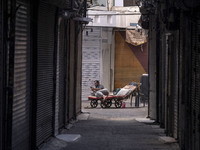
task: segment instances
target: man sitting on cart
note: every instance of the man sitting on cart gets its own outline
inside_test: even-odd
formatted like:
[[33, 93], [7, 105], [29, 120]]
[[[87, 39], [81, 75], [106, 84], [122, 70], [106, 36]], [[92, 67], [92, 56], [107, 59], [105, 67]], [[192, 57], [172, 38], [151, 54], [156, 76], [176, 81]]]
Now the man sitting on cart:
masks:
[[94, 83], [94, 87], [90, 87], [93, 92], [91, 94], [94, 96], [99, 97], [103, 97], [104, 101], [109, 94], [109, 91], [105, 88], [104, 87], [104, 86], [100, 84], [98, 80], [95, 80]]

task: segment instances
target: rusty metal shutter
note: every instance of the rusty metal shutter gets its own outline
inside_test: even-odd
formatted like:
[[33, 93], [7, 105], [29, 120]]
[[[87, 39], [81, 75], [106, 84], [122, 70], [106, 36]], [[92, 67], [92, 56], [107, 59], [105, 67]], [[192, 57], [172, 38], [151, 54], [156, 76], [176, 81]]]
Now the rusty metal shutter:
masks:
[[191, 110], [192, 114], [191, 118], [192, 122], [192, 150], [199, 149], [200, 149], [200, 110], [200, 71], [200, 21], [196, 21], [198, 22], [193, 23], [192, 28], [192, 68], [191, 91]]
[[41, 1], [39, 6], [38, 19], [38, 37], [37, 41], [38, 45], [38, 51], [37, 72], [37, 108], [36, 129], [36, 145], [38, 146], [42, 144], [42, 143], [53, 135], [54, 129], [54, 95], [54, 36], [55, 22], [55, 18], [56, 8], [52, 5], [49, 4], [42, 1]]
[[30, 61], [29, 63], [30, 58], [29, 37], [30, 33], [29, 32], [29, 7], [27, 3], [22, 1], [23, 0], [19, 0], [15, 3], [18, 9], [16, 13], [15, 35], [15, 44], [14, 65], [14, 87], [13, 108], [13, 112], [12, 133], [12, 149], [14, 150], [29, 149], [29, 143], [30, 143], [29, 139], [30, 135], [29, 122], [29, 116], [30, 108], [29, 104], [30, 100]]

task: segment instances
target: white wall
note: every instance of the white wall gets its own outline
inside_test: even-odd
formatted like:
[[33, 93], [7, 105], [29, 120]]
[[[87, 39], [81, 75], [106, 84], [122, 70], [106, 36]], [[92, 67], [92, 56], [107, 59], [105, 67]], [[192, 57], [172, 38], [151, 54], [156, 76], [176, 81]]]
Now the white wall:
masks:
[[139, 13], [125, 14], [120, 14], [116, 12], [111, 13], [110, 11], [110, 13], [106, 13], [98, 14], [98, 11], [94, 11], [89, 14], [88, 13], [89, 17], [89, 18], [93, 19], [93, 22], [91, 22], [87, 25], [90, 26], [94, 26], [109, 27], [126, 28], [130, 26], [130, 23], [138, 23], [138, 21], [141, 15]]
[[[87, 100], [87, 98], [90, 94], [91, 93], [90, 88], [90, 84], [92, 84], [93, 83], [88, 81], [89, 79], [94, 80], [100, 80], [101, 84], [110, 91], [113, 91], [114, 83], [114, 51], [115, 37], [113, 32], [113, 28], [98, 27], [94, 27], [88, 26], [83, 30], [83, 35], [82, 56], [82, 100]], [[86, 32], [88, 32], [88, 35], [86, 35]]]
[[91, 93], [90, 86], [94, 83], [91, 81], [89, 81], [89, 79], [94, 80], [100, 80], [100, 76], [101, 68], [100, 64], [101, 52], [101, 27], [88, 27], [83, 30], [82, 47], [82, 100], [87, 100], [87, 98], [90, 94]]
[[138, 21], [140, 17], [140, 15], [116, 15], [116, 27], [121, 28], [126, 28], [130, 26], [130, 23], [138, 23]]
[[92, 19], [93, 21], [88, 24], [87, 26], [91, 26], [108, 27], [126, 28], [130, 26], [130, 23], [138, 23], [139, 19], [141, 15], [141, 14], [138, 7], [119, 7], [115, 6], [117, 7], [112, 7], [112, 11], [107, 11], [103, 10], [99, 11], [94, 9], [88, 11], [88, 17]]
[[124, 6], [123, 0], [114, 0], [114, 6]]

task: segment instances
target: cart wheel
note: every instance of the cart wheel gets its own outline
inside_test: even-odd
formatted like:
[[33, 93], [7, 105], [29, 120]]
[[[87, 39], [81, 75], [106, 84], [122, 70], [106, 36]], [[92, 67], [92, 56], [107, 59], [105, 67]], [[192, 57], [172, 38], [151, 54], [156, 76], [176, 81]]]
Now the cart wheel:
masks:
[[104, 101], [106, 102], [106, 108], [110, 108], [112, 104], [112, 100], [108, 100]]
[[101, 108], [106, 108], [105, 102], [102, 100], [101, 101]]
[[98, 101], [96, 100], [91, 100], [90, 104], [92, 108], [96, 108], [98, 105]]
[[102, 99], [101, 103], [101, 107], [104, 108], [110, 108], [112, 104], [112, 100], [107, 100], [103, 101]]
[[122, 104], [122, 100], [115, 100], [115, 107], [117, 108], [121, 108]]

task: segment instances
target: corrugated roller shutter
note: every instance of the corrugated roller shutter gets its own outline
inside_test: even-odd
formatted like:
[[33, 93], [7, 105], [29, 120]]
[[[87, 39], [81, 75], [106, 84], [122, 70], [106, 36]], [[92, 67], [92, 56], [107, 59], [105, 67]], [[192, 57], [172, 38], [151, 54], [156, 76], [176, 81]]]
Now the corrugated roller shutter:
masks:
[[2, 18], [3, 20], [2, 15], [2, 9], [3, 11], [2, 4], [2, 0], [0, 0], [0, 98], [3, 98], [1, 97], [2, 95], [2, 77], [3, 69], [2, 71], [3, 67], [3, 58], [2, 60], [3, 54], [3, 41], [1, 40], [3, 40], [2, 36], [3, 38], [3, 30], [2, 25], [3, 21]]
[[[200, 149], [200, 19], [196, 22], [198, 23], [197, 36], [197, 40], [196, 44], [197, 48], [196, 55], [196, 81], [197, 84], [196, 85], [195, 91], [196, 95], [196, 100], [197, 100], [196, 104], [197, 118], [196, 116], [197, 122], [197, 126], [196, 124], [197, 130], [196, 128], [197, 132], [197, 139], [196, 139], [198, 143], [197, 142], [197, 147], [195, 148]], [[200, 13], [197, 14], [200, 15]]]
[[173, 134], [173, 118], [174, 112], [173, 107], [174, 109], [173, 104], [172, 90], [173, 88], [173, 65], [174, 65], [172, 61], [173, 59], [173, 55], [172, 53], [174, 49], [172, 42], [173, 40], [173, 38], [171, 34], [169, 37], [168, 35], [168, 73], [167, 94], [168, 97], [167, 102], [168, 115], [167, 118], [168, 116], [167, 125], [168, 123], [167, 130], [167, 135], [168, 135], [172, 136]]
[[2, 110], [3, 106], [2, 104], [3, 98], [3, 81], [2, 83], [3, 79], [3, 43], [2, 39], [3, 40], [2, 36], [3, 36], [2, 19], [3, 19], [2, 16], [2, 9], [3, 11], [2, 4], [2, 0], [0, 0], [0, 149], [4, 149], [2, 148], [3, 142], [2, 144], [3, 134], [3, 126], [2, 128], [3, 122], [3, 118], [2, 120], [3, 114], [3, 110], [2, 112], [3, 108]]
[[[192, 77], [191, 82], [191, 97], [190, 95], [191, 99], [191, 108], [192, 106], [191, 110], [192, 114], [192, 120], [191, 118], [192, 122], [192, 134], [193, 132], [192, 137], [192, 141], [194, 141], [195, 137], [195, 119], [194, 119], [196, 115], [194, 114], [196, 113], [194, 107], [195, 109], [195, 71], [194, 73], [195, 66], [194, 68], [195, 64], [195, 50], [193, 45], [192, 50], [192, 72], [191, 79]], [[195, 39], [195, 35], [194, 37], [195, 33], [195, 29], [193, 29], [192, 36], [193, 34], [192, 41], [196, 40]]]
[[65, 63], [64, 43], [65, 38], [64, 34], [65, 36], [64, 24], [64, 20], [62, 20], [60, 25], [59, 40], [59, 57], [58, 55], [59, 63], [59, 98], [58, 96], [59, 100], [59, 128], [63, 128], [65, 123], [65, 115], [64, 117], [65, 113], [65, 74], [66, 70]]
[[12, 148], [13, 150], [17, 150], [28, 149], [29, 147], [29, 138], [30, 134], [29, 123], [29, 116], [30, 108], [29, 104], [30, 100], [30, 65], [29, 61], [30, 59], [29, 38], [29, 6], [25, 3], [18, 0], [17, 3], [17, 7], [19, 7], [16, 14], [15, 36], [15, 42], [14, 75], [14, 89], [13, 108], [13, 112], [12, 133]]
[[200, 110], [200, 94], [199, 96], [200, 90], [200, 51], [200, 21], [195, 23], [194, 23], [192, 27], [193, 27], [192, 30], [192, 76], [191, 87], [191, 98], [192, 116], [192, 149], [195, 150], [200, 148]]
[[167, 61], [166, 62], [167, 57], [166, 52], [166, 39], [164, 35], [162, 38], [162, 46], [161, 50], [162, 48], [161, 54], [162, 52], [161, 61], [162, 65], [161, 74], [162, 77], [161, 78], [162, 82], [161, 80], [162, 84], [160, 85], [162, 85], [161, 90], [162, 88], [161, 92], [162, 96], [161, 95], [162, 105], [161, 103], [162, 108], [161, 113], [162, 111], [161, 120], [161, 127], [163, 127], [163, 128], [167, 126], [165, 126], [166, 122], [166, 110], [165, 112], [166, 108], [165, 110], [166, 106], [166, 89], [165, 91], [166, 87], [166, 67], [167, 69], [166, 65]]
[[55, 7], [51, 5], [44, 2], [40, 2], [39, 8], [38, 25], [38, 40], [37, 38], [38, 46], [38, 52], [37, 73], [37, 80], [38, 78], [37, 85], [37, 116], [36, 121], [37, 129], [36, 137], [37, 147], [41, 144], [51, 136], [53, 135], [54, 111], [53, 107], [54, 101], [54, 83], [53, 79], [54, 69], [54, 35], [55, 13]]
[[[166, 68], [168, 69], [168, 73], [166, 77], [164, 77], [164, 78], [163, 82], [166, 78], [168, 78], [168, 82], [167, 84], [168, 88], [167, 92], [168, 100], [166, 104], [165, 104], [168, 108], [167, 107], [168, 111], [167, 110], [168, 115], [167, 118], [168, 120], [166, 128], [167, 128], [167, 134], [174, 137], [174, 138], [178, 138], [178, 79], [178, 47], [176, 47], [176, 43], [178, 43], [178, 39], [176, 39], [176, 32], [173, 33], [175, 34], [168, 36], [167, 42], [168, 40], [168, 50], [169, 48], [168, 55], [168, 66], [164, 66], [165, 70]], [[165, 94], [165, 90], [163, 90], [164, 92], [164, 96]], [[165, 99], [165, 96], [164, 97]]]
[[92, 29], [94, 30], [89, 29], [85, 29], [83, 33], [83, 44], [82, 51], [83, 49], [82, 60], [82, 100], [87, 100], [87, 99], [91, 92], [90, 87], [93, 82], [89, 81], [89, 79], [94, 80], [99, 80], [100, 78], [100, 65], [101, 47], [101, 29], [100, 27], [96, 27]]
[[178, 48], [177, 48], [175, 43], [179, 43], [174, 41], [179, 41], [175, 39], [175, 37], [179, 37], [178, 36], [174, 36], [173, 44], [172, 55], [172, 73], [171, 78], [172, 76], [171, 85], [172, 85], [171, 89], [173, 105], [173, 137], [177, 139], [178, 137], [178, 79], [179, 81], [178, 76]]

